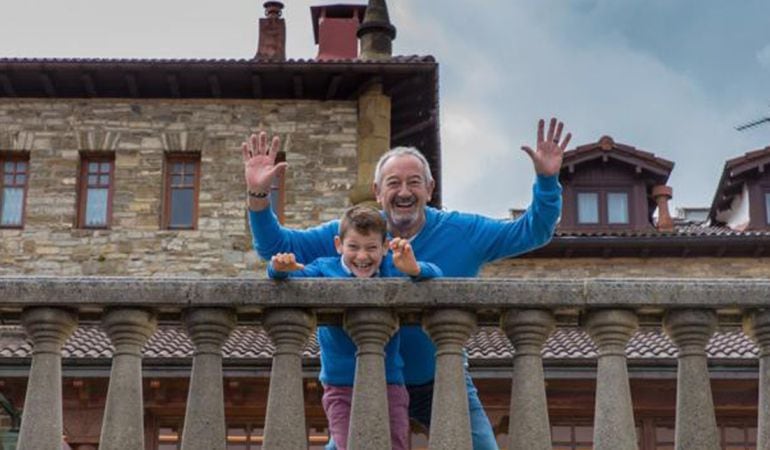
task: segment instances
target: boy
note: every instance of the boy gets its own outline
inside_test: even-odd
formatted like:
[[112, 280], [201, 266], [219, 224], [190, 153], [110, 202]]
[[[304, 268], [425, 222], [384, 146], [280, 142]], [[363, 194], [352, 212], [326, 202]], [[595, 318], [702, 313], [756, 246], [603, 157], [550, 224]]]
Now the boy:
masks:
[[[290, 277], [325, 277], [344, 278], [349, 277], [368, 278], [376, 276], [389, 277], [408, 275], [415, 279], [423, 279], [441, 276], [441, 270], [433, 264], [416, 261], [409, 242], [398, 237], [388, 244], [386, 238], [386, 223], [380, 213], [372, 208], [356, 206], [349, 209], [344, 213], [339, 226], [339, 234], [333, 240], [340, 257], [330, 257], [318, 258], [306, 266], [298, 263], [293, 253], [279, 253], [273, 256], [268, 267], [268, 275], [275, 279]], [[322, 403], [329, 422], [330, 433], [339, 450], [346, 450], [354, 379], [356, 346], [344, 330], [335, 326], [319, 326], [317, 333], [321, 354], [321, 372], [319, 377], [324, 387]], [[409, 450], [408, 393], [404, 384], [402, 359], [399, 354], [400, 335], [396, 333], [385, 348], [385, 364], [389, 409], [392, 448], [396, 450]], [[389, 245], [393, 252], [392, 259], [387, 255]]]

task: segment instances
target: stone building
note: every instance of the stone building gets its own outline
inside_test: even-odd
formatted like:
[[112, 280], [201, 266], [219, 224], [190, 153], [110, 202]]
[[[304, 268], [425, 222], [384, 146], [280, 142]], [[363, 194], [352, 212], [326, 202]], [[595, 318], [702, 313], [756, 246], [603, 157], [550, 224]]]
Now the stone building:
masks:
[[[14, 281], [18, 276], [129, 277], [212, 279], [224, 284], [263, 277], [264, 267], [252, 250], [247, 226], [240, 145], [246, 135], [260, 128], [282, 137], [290, 169], [271, 194], [273, 207], [285, 225], [303, 227], [336, 217], [349, 204], [371, 200], [369, 189], [375, 161], [389, 146], [412, 145], [425, 151], [439, 186], [433, 204], [440, 207], [441, 168], [438, 114], [438, 64], [431, 56], [392, 56], [390, 42], [396, 34], [381, 0], [368, 5], [329, 5], [310, 8], [319, 55], [307, 60], [286, 59], [282, 3], [267, 1], [255, 57], [239, 60], [0, 59], [0, 167], [4, 168], [0, 208], [0, 275]], [[765, 168], [770, 147], [727, 162], [706, 221], [691, 221], [668, 214], [670, 161], [606, 137], [568, 151], [560, 178], [564, 187], [564, 213], [554, 241], [536, 252], [487, 266], [484, 277], [527, 280], [632, 279], [683, 278], [701, 280], [770, 278], [767, 256], [770, 242], [770, 196]], [[543, 354], [553, 449], [590, 448], [594, 443], [597, 364], [601, 350], [586, 328], [590, 315], [587, 308], [554, 306], [557, 328], [545, 344]], [[677, 385], [677, 347], [660, 328], [661, 307], [636, 308], [637, 323], [619, 321], [630, 336], [626, 351], [637, 438], [641, 450], [673, 448]], [[739, 328], [742, 310], [739, 300], [717, 309], [720, 327], [706, 349], [709, 359], [721, 448], [757, 448], [758, 348]], [[143, 350], [144, 438], [146, 449], [180, 449], [194, 345], [167, 304], [158, 327]], [[91, 450], [99, 446], [114, 347], [96, 319], [95, 312], [85, 307], [78, 327], [63, 347], [64, 434], [73, 450]], [[224, 345], [224, 391], [228, 449], [256, 449], [262, 444], [274, 347], [265, 331], [250, 322], [257, 313], [249, 310]], [[480, 327], [467, 343], [471, 369], [502, 446], [506, 445], [510, 422], [511, 364], [516, 354], [494, 311], [479, 306]], [[15, 429], [27, 386], [33, 347], [19, 323], [19, 308], [0, 297], [0, 429]], [[312, 338], [302, 352], [307, 436], [312, 448], [321, 448], [327, 438], [317, 379], [317, 347]], [[427, 449], [427, 436], [415, 427], [412, 449]]]

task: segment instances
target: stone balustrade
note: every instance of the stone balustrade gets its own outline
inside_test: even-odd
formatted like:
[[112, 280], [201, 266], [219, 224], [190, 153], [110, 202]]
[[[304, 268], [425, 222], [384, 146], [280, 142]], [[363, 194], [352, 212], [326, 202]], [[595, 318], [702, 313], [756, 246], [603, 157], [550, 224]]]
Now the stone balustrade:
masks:
[[177, 279], [0, 277], [0, 322], [22, 324], [34, 345], [18, 446], [19, 450], [59, 450], [62, 431], [61, 346], [79, 323], [101, 323], [115, 349], [99, 448], [143, 449], [141, 347], [152, 334], [159, 317], [184, 324], [195, 347], [182, 449], [225, 449], [225, 432], [222, 375], [222, 346], [235, 325], [262, 326], [275, 344], [263, 448], [269, 450], [295, 450], [308, 447], [304, 426], [301, 349], [316, 324], [315, 310], [323, 310], [324, 318], [342, 323], [359, 347], [349, 441], [350, 450], [390, 448], [382, 348], [401, 320], [419, 320], [438, 346], [430, 449], [471, 449], [468, 403], [464, 392], [463, 345], [478, 323], [501, 326], [514, 348], [508, 449], [551, 449], [541, 349], [556, 326], [583, 325], [598, 348], [594, 448], [598, 450], [637, 449], [625, 351], [626, 344], [637, 327], [662, 327], [679, 350], [675, 437], [677, 449], [718, 449], [719, 445], [705, 346], [717, 327], [741, 327], [760, 347], [759, 365], [758, 448], [770, 448], [770, 301], [770, 280], [639, 280], [617, 279], [557, 280], [436, 280], [418, 283], [395, 280], [294, 280], [280, 283], [247, 279]]

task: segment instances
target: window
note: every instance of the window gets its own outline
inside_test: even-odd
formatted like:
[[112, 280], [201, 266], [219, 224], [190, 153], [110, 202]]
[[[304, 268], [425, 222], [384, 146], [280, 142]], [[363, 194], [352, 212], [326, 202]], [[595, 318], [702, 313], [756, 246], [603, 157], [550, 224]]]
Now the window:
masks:
[[3, 175], [2, 184], [0, 188], [0, 228], [22, 228], [24, 221], [25, 201], [28, 176], [29, 176], [29, 165], [28, 156], [24, 155], [14, 155], [5, 157], [0, 156], [0, 163], [2, 163]]
[[78, 228], [109, 228], [111, 220], [114, 179], [114, 155], [84, 155], [81, 159], [81, 170], [79, 182], [78, 200]]
[[200, 156], [196, 155], [169, 155], [166, 160], [165, 171], [165, 190], [163, 224], [163, 228], [172, 229], [195, 229], [197, 225], [197, 214], [200, 168]]
[[582, 192], [577, 194], [578, 204], [578, 224], [599, 224], [599, 195], [595, 192]]
[[607, 192], [607, 208], [608, 224], [629, 224], [629, 215], [628, 194], [624, 192]]
[[607, 225], [611, 226], [626, 225], [631, 224], [630, 216], [629, 193], [624, 191], [596, 190], [594, 191], [587, 191], [577, 192], [576, 200], [577, 224], [582, 226], [589, 225], [602, 226]]

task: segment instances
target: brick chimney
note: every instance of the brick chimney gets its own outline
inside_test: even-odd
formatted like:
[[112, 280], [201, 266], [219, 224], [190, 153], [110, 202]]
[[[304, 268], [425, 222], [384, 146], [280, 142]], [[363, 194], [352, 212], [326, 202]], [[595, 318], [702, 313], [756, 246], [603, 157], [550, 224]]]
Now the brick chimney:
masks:
[[263, 4], [265, 11], [265, 18], [260, 18], [259, 23], [259, 34], [258, 49], [254, 59], [279, 60], [286, 60], [285, 52], [286, 32], [285, 20], [282, 17], [283, 3], [279, 1], [268, 1]]
[[658, 185], [653, 187], [652, 191], [652, 195], [658, 207], [658, 215], [657, 230], [663, 232], [670, 232], [674, 230], [673, 221], [670, 214], [668, 202], [672, 197], [672, 188], [664, 185]]
[[369, 0], [363, 22], [360, 26], [357, 34], [361, 42], [361, 59], [368, 60], [379, 60], [392, 58], [392, 42], [396, 36], [396, 29], [390, 22], [387, 7], [385, 0]]
[[313, 24], [315, 42], [318, 46], [317, 60], [354, 59], [358, 58], [358, 44], [357, 31], [364, 16], [366, 9], [365, 5], [340, 4], [310, 7]]

